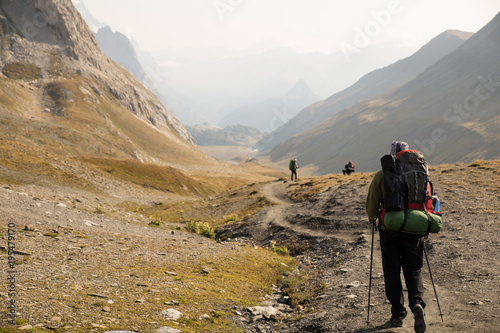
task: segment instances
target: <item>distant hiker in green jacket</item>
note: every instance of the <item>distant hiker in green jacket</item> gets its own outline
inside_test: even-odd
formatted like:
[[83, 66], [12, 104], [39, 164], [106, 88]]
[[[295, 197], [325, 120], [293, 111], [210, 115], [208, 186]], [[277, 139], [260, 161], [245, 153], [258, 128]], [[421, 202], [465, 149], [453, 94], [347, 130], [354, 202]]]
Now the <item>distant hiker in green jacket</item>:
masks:
[[[400, 273], [402, 267], [408, 294], [408, 300], [409, 306], [413, 313], [415, 321], [414, 326], [415, 332], [420, 333], [425, 332], [426, 328], [424, 317], [424, 309], [426, 305], [423, 300], [424, 288], [421, 269], [423, 265], [423, 254], [424, 238], [408, 238], [396, 235], [386, 230], [384, 225], [379, 222], [379, 227], [380, 243], [382, 255], [382, 261], [385, 283], [385, 290], [386, 296], [391, 304], [391, 315], [390, 323], [394, 326], [399, 327], [403, 326], [403, 320], [407, 315], [407, 311], [404, 305], [404, 296]], [[366, 212], [371, 223], [376, 223], [378, 215], [381, 210], [385, 194], [384, 185], [384, 177], [381, 169], [375, 175], [369, 188], [366, 203]], [[406, 142], [396, 141], [391, 144], [391, 155], [395, 155], [399, 152], [410, 148]]]
[[289, 168], [291, 172], [291, 179], [293, 182], [294, 178], [294, 174], [295, 176], [295, 180], [297, 180], [297, 170], [299, 167], [297, 163], [297, 159], [292, 159], [294, 160], [290, 160], [289, 167]]

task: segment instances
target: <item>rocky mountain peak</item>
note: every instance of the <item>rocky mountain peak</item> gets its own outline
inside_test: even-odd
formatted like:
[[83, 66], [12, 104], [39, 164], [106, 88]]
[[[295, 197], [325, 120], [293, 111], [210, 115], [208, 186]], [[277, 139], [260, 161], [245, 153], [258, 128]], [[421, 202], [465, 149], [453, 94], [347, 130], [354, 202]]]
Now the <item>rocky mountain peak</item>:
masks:
[[102, 54], [95, 39], [78, 12], [70, 1], [66, 0], [4, 0], [0, 2], [0, 9], [2, 16], [2, 25], [9, 28], [9, 32], [13, 33], [29, 42], [53, 45], [57, 45], [65, 49], [67, 55], [77, 59], [83, 56], [88, 58], [102, 57]]
[[78, 75], [87, 81], [97, 82], [99, 86], [95, 87], [94, 91], [105, 91], [110, 93], [122, 107], [128, 110], [155, 129], [181, 144], [187, 143], [194, 144], [194, 140], [176, 118], [170, 114], [154, 94], [147, 89], [136, 79], [131, 75], [105, 56], [99, 47], [94, 35], [70, 0], [0, 0], [0, 28], [1, 46], [0, 66], [13, 63], [21, 63], [25, 66], [35, 66], [37, 73], [34, 78], [40, 79], [42, 84], [49, 80], [66, 79]]
[[319, 99], [306, 82], [305, 80], [301, 79], [295, 83], [295, 85], [286, 93], [285, 97], [286, 99], [293, 98], [301, 98], [308, 97], [314, 99]]

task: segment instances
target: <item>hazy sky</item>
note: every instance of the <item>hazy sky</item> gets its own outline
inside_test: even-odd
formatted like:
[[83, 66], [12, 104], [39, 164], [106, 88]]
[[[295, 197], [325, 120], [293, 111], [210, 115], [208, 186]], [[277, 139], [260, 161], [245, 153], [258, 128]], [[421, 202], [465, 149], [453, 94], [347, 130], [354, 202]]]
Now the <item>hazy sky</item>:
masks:
[[97, 19], [111, 26], [113, 30], [122, 32], [137, 41], [142, 49], [152, 51], [167, 47], [207, 47], [222, 46], [230, 48], [245, 48], [263, 39], [272, 39], [283, 45], [295, 47], [300, 50], [321, 50], [328, 53], [352, 46], [358, 48], [365, 47], [368, 43], [373, 44], [393, 41], [399, 44], [418, 48], [445, 30], [454, 29], [476, 32], [491, 20], [500, 10], [500, 0], [358, 0], [354, 1], [320, 0], [83, 0], [84, 4]]

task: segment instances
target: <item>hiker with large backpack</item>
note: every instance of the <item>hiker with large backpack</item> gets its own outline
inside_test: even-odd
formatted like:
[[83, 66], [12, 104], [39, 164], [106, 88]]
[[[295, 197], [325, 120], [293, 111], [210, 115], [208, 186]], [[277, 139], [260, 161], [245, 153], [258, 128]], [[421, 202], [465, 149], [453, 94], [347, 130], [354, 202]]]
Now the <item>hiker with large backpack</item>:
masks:
[[350, 175], [350, 174], [355, 172], [355, 166], [354, 162], [350, 161], [345, 165], [345, 166], [343, 170], [342, 171], [344, 175]]
[[289, 165], [289, 169], [291, 172], [291, 178], [292, 182], [294, 179], [294, 175], [295, 175], [295, 179], [297, 182], [297, 170], [299, 167], [297, 163], [297, 159], [291, 159]]
[[414, 150], [410, 150], [406, 142], [396, 141], [391, 144], [391, 153], [381, 158], [382, 169], [376, 173], [370, 185], [366, 202], [366, 210], [371, 224], [379, 220], [378, 224], [385, 284], [385, 294], [391, 305], [391, 314], [390, 323], [394, 326], [399, 327], [403, 326], [403, 320], [407, 315], [407, 311], [404, 305], [404, 296], [400, 273], [402, 268], [408, 294], [408, 305], [414, 315], [414, 330], [418, 333], [425, 333], [426, 326], [424, 318], [424, 311], [426, 304], [423, 299], [424, 291], [422, 272], [425, 237], [431, 232], [436, 234], [441, 228], [441, 219], [438, 212], [433, 210], [439, 210], [437, 197], [433, 196], [433, 189], [428, 176], [428, 166], [422, 154]]

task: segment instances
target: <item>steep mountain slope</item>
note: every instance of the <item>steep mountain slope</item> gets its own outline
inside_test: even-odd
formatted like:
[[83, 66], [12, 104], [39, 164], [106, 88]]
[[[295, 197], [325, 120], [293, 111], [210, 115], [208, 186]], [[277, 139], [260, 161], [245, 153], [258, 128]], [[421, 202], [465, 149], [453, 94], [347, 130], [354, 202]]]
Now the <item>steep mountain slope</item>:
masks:
[[302, 163], [313, 164], [317, 167], [317, 173], [322, 174], [340, 171], [346, 160], [354, 160], [359, 170], [375, 170], [379, 168], [379, 158], [388, 151], [391, 140], [406, 140], [413, 148], [422, 150], [429, 162], [433, 164], [443, 163], [466, 162], [476, 159], [494, 159], [500, 157], [500, 93], [500, 18], [498, 14], [493, 20], [455, 51], [439, 61], [413, 80], [397, 89], [360, 102], [280, 145], [271, 152], [271, 156], [274, 161], [285, 160], [290, 156], [300, 156]]
[[466, 40], [473, 34], [455, 30], [451, 30], [443, 33], [433, 39], [414, 54], [391, 65], [374, 71], [364, 76], [353, 85], [346, 89], [337, 93], [326, 99], [311, 105], [303, 110], [294, 118], [273, 132], [272, 139], [258, 144], [259, 149], [264, 152], [268, 152], [277, 145], [296, 134], [301, 132], [334, 115], [338, 112], [360, 100], [371, 97], [388, 90], [398, 87], [403, 84], [414, 78], [421, 73], [427, 68], [446, 55], [455, 50]]
[[310, 88], [304, 80], [298, 80], [296, 83], [283, 97], [271, 99], [260, 103], [254, 103], [240, 107], [235, 110], [221, 120], [220, 125], [223, 126], [229, 125], [244, 124], [269, 132], [292, 118], [301, 110], [306, 106], [320, 99]]
[[[149, 162], [188, 170], [210, 167], [220, 167], [218, 162], [201, 152], [187, 131], [156, 97], [128, 72], [106, 57], [99, 47], [93, 35], [70, 0], [0, 1], [0, 50], [1, 86], [0, 90], [1, 140], [0, 177], [22, 182], [28, 177], [54, 177], [65, 172], [66, 176], [58, 178], [64, 184], [68, 178], [77, 179], [78, 175], [70, 175], [65, 168], [76, 161], [87, 165], [98, 166], [109, 163], [108, 171], [126, 169], [117, 161], [128, 160], [138, 162]], [[165, 173], [178, 176], [178, 170], [168, 169]], [[180, 176], [171, 178], [181, 184], [181, 179], [190, 180]]]

